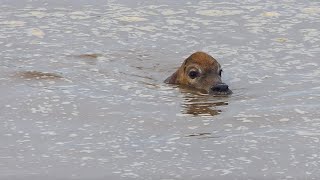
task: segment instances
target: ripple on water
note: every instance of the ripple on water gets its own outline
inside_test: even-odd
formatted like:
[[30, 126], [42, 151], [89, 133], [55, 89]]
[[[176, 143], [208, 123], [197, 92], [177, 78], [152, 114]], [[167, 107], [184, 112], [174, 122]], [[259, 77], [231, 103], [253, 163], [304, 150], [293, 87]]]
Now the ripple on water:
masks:
[[46, 72], [34, 71], [23, 71], [25, 72], [21, 72], [17, 73], [17, 76], [28, 80], [36, 79], [39, 80], [47, 80], [62, 79], [63, 77], [61, 75], [53, 73]]

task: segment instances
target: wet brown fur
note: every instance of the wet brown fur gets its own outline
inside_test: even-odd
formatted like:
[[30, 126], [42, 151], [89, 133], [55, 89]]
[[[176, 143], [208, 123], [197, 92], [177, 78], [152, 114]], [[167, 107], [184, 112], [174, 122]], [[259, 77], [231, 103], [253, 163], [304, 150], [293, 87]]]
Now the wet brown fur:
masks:
[[[211, 87], [219, 83], [222, 83], [221, 78], [219, 74], [221, 67], [217, 60], [215, 59], [211, 56], [206, 53], [202, 52], [195, 52], [186, 59], [185, 59], [183, 63], [178, 70], [165, 80], [165, 83], [172, 84], [186, 85], [187, 86], [207, 91], [208, 94], [209, 92]], [[201, 77], [197, 78], [193, 80], [188, 77], [188, 71], [191, 69], [199, 69], [201, 72]]]

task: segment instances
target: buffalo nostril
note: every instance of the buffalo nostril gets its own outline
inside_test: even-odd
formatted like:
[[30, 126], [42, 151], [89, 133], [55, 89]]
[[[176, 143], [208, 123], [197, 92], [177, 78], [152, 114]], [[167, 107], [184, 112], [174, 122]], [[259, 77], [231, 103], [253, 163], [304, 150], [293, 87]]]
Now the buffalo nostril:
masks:
[[224, 84], [218, 84], [216, 85], [211, 88], [213, 92], [214, 91], [223, 92], [230, 90], [229, 89], [228, 85]]

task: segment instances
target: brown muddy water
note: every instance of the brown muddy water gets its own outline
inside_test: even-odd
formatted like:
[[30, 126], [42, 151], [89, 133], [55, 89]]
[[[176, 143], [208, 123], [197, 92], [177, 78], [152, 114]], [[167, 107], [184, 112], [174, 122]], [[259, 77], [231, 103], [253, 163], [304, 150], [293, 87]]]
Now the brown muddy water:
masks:
[[[126, 0], [94, 1], [75, 0], [63, 1], [0, 0], [0, 179], [32, 180], [39, 179], [91, 179], [204, 179], [320, 179], [320, 59], [320, 1], [303, 0], [267, 1], [258, 0], [246, 1], [197, 1], [193, 0], [133, 1]], [[188, 55], [199, 50], [207, 52], [218, 59], [224, 70], [222, 77], [234, 93], [229, 97], [213, 97], [201, 95], [163, 83]]]

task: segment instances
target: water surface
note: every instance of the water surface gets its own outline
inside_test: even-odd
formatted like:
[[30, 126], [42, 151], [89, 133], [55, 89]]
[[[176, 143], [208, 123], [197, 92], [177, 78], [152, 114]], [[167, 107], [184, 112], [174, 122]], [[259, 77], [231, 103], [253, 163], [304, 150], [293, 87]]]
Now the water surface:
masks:
[[[320, 173], [320, 112], [320, 71], [319, 67], [320, 45], [320, 5], [319, 1], [297, 0], [288, 0], [280, 2], [250, 1], [132, 1], [126, 0], [100, 1], [56, 1], [0, 0], [0, 91], [1, 95], [0, 116], [0, 179], [179, 179], [320, 179]], [[162, 83], [192, 53], [199, 50], [207, 52], [218, 59], [224, 70], [223, 79], [235, 93], [229, 97], [208, 97]]]

